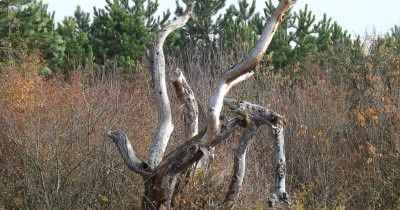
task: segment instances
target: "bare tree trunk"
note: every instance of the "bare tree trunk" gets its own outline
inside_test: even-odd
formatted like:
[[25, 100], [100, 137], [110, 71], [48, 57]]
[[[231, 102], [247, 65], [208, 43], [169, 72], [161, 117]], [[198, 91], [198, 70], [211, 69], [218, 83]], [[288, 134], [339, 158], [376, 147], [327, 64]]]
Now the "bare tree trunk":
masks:
[[193, 8], [193, 4], [188, 4], [184, 14], [174, 20], [169, 22], [161, 28], [156, 37], [152, 54], [154, 63], [151, 64], [151, 68], [154, 87], [155, 100], [157, 105], [158, 117], [158, 126], [149, 151], [148, 154], [148, 158], [147, 162], [152, 169], [156, 167], [160, 163], [174, 127], [172, 122], [171, 109], [166, 87], [165, 68], [165, 58], [163, 50], [163, 45], [166, 38], [170, 33], [186, 24], [191, 14]]
[[[235, 85], [247, 79], [254, 74], [253, 70], [264, 55], [278, 26], [282, 23], [284, 15], [295, 0], [281, 0], [276, 10], [267, 23], [258, 42], [253, 50], [240, 62], [221, 75], [210, 100], [207, 116], [206, 128], [204, 133], [198, 133], [198, 111], [197, 104], [192, 91], [181, 73], [175, 68], [171, 73], [171, 78], [179, 99], [185, 106], [185, 112], [187, 132], [190, 139], [170, 153], [164, 157], [164, 153], [174, 127], [172, 121], [170, 104], [167, 92], [165, 77], [165, 60], [162, 46], [168, 34], [184, 25], [190, 17], [193, 5], [188, 3], [183, 16], [177, 18], [162, 27], [156, 37], [152, 51], [153, 61], [148, 61], [153, 80], [155, 98], [158, 114], [158, 127], [147, 156], [147, 163], [138, 159], [134, 150], [126, 135], [120, 131], [108, 132], [108, 136], [113, 140], [128, 167], [143, 177], [145, 184], [145, 194], [142, 201], [142, 209], [160, 209], [171, 208], [173, 197], [177, 192], [178, 177], [184, 173], [196, 162], [204, 156], [210, 156], [210, 147], [218, 145], [222, 140], [226, 138], [239, 127], [246, 127], [241, 144], [236, 151], [234, 173], [225, 203], [233, 203], [239, 194], [244, 176], [245, 166], [245, 154], [252, 138], [258, 127], [264, 124], [271, 126], [275, 134], [277, 151], [276, 160], [276, 171], [275, 192], [270, 204], [275, 204], [277, 200], [284, 200], [288, 197], [285, 188], [285, 161], [283, 146], [283, 118], [278, 114], [263, 107], [243, 101], [237, 101], [230, 99], [224, 99], [229, 90]], [[230, 114], [225, 116], [222, 121], [220, 120], [222, 107], [224, 103], [231, 109]]]

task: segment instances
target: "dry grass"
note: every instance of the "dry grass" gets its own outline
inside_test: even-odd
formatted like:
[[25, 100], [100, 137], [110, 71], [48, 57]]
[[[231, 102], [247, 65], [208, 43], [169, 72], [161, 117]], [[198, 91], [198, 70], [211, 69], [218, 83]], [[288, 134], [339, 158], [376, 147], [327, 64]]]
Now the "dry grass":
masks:
[[[143, 189], [141, 178], [127, 169], [111, 141], [104, 136], [106, 129], [119, 128], [126, 132], [144, 159], [155, 128], [156, 116], [151, 94], [150, 80], [146, 70], [139, 70], [128, 81], [115, 74], [100, 78], [89, 72], [74, 72], [66, 81], [58, 78], [41, 78], [38, 73], [44, 61], [38, 58], [21, 53], [22, 62], [1, 63], [0, 82], [0, 209], [139, 209]], [[400, 133], [399, 98], [400, 94], [398, 77], [381, 73], [379, 69], [393, 66], [389, 57], [387, 60], [369, 61], [341, 75], [339, 80], [334, 69], [320, 67], [315, 61], [298, 67], [298, 73], [289, 77], [283, 77], [279, 74], [259, 73], [256, 77], [232, 90], [231, 97], [239, 97], [271, 108], [285, 115], [287, 119], [286, 140], [286, 151], [288, 166], [287, 188], [292, 197], [293, 209], [400, 209]], [[238, 140], [237, 134], [216, 149], [217, 158], [210, 170], [198, 173], [189, 183], [179, 202], [180, 208], [211, 208], [221, 201], [230, 178], [230, 167], [233, 161], [233, 151]], [[268, 206], [266, 201], [272, 189], [272, 144], [267, 127], [258, 134], [248, 154], [248, 165], [242, 193], [238, 203], [238, 209], [264, 209]], [[181, 62], [203, 109], [208, 100], [215, 78], [211, 76], [226, 69], [236, 59], [226, 56], [202, 56], [196, 54]], [[176, 129], [168, 151], [183, 141], [181, 120], [178, 107], [174, 102], [173, 109], [176, 114], [174, 120]]]

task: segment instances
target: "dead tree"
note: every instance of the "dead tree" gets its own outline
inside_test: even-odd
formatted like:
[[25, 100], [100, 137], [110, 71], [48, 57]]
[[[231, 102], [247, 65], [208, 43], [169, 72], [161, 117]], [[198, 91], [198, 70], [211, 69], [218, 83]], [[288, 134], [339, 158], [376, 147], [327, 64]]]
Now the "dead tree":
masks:
[[[106, 134], [113, 140], [128, 167], [144, 178], [145, 192], [142, 201], [142, 209], [164, 209], [173, 207], [173, 199], [179, 192], [179, 178], [202, 157], [210, 155], [210, 148], [217, 146], [220, 142], [239, 127], [245, 128], [235, 154], [233, 173], [230, 185], [225, 198], [220, 207], [228, 210], [232, 208], [239, 194], [244, 176], [246, 152], [251, 141], [258, 128], [263, 125], [270, 126], [275, 140], [275, 185], [274, 194], [269, 198], [269, 203], [273, 205], [280, 200], [288, 202], [288, 195], [285, 189], [285, 177], [286, 167], [284, 149], [284, 120], [279, 114], [263, 107], [248, 102], [225, 98], [225, 96], [233, 86], [251, 77], [254, 73], [254, 68], [263, 57], [270, 43], [275, 32], [284, 19], [284, 15], [294, 3], [294, 0], [281, 0], [274, 13], [267, 22], [258, 42], [252, 51], [240, 62], [233, 66], [221, 75], [209, 101], [205, 131], [198, 134], [198, 109], [193, 92], [179, 69], [175, 68], [169, 73], [179, 99], [184, 107], [185, 120], [188, 139], [185, 143], [166, 155], [163, 155], [174, 128], [172, 121], [170, 103], [167, 92], [165, 65], [165, 59], [163, 51], [163, 45], [166, 38], [171, 32], [183, 26], [191, 16], [193, 3], [188, 3], [184, 14], [169, 22], [160, 29], [151, 48], [151, 55], [152, 59], [148, 60], [149, 67], [153, 80], [154, 95], [158, 110], [158, 127], [147, 156], [147, 161], [143, 161], [138, 158], [134, 149], [127, 137], [122, 131], [110, 131]], [[229, 112], [220, 115], [224, 104], [229, 108]]]

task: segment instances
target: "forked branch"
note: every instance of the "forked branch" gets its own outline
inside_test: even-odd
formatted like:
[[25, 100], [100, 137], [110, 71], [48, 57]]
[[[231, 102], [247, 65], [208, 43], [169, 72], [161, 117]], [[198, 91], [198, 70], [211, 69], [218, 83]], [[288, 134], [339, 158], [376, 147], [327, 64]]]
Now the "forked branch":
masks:
[[290, 204], [288, 194], [285, 187], [286, 169], [286, 165], [284, 147], [284, 135], [283, 131], [284, 125], [284, 118], [280, 115], [264, 107], [244, 101], [239, 101], [225, 98], [224, 102], [229, 108], [233, 112], [237, 114], [246, 128], [245, 132], [242, 135], [241, 142], [237, 149], [235, 154], [233, 174], [229, 188], [224, 201], [224, 209], [232, 209], [236, 199], [239, 195], [244, 175], [245, 167], [245, 159], [246, 151], [250, 143], [253, 136], [256, 132], [259, 126], [264, 125], [268, 125], [271, 129], [274, 139], [274, 144], [275, 152], [274, 161], [275, 175], [274, 192], [268, 201], [270, 206], [274, 206], [280, 199]]
[[[275, 146], [277, 153], [275, 160], [276, 177], [274, 194], [269, 203], [274, 204], [279, 200], [287, 200], [288, 196], [285, 190], [285, 160], [283, 146], [283, 118], [278, 114], [263, 107], [246, 102], [229, 99], [224, 99], [230, 88], [252, 76], [254, 68], [264, 55], [278, 26], [283, 22], [284, 15], [296, 0], [280, 0], [278, 7], [267, 23], [254, 49], [240, 62], [221, 75], [209, 102], [205, 132], [193, 136], [197, 133], [197, 120], [193, 116], [198, 114], [197, 106], [194, 102], [189, 85], [185, 84], [186, 80], [180, 80], [179, 72], [172, 72], [176, 78], [175, 82], [176, 91], [181, 102], [185, 104], [188, 112], [187, 118], [196, 126], [190, 127], [189, 136], [193, 137], [164, 157], [164, 153], [174, 128], [172, 121], [170, 102], [168, 97], [166, 85], [165, 60], [163, 49], [163, 45], [168, 34], [186, 24], [191, 14], [193, 8], [193, 4], [188, 4], [183, 16], [177, 18], [169, 22], [160, 29], [151, 48], [152, 60], [149, 64], [153, 80], [154, 94], [158, 115], [158, 126], [147, 156], [147, 164], [138, 159], [134, 150], [126, 135], [119, 131], [107, 133], [109, 137], [115, 142], [128, 167], [145, 178], [145, 198], [142, 205], [144, 209], [170, 208], [178, 176], [184, 172], [203, 156], [209, 154], [208, 149], [218, 144], [238, 127], [246, 127], [247, 129], [243, 136], [241, 145], [237, 149], [234, 174], [228, 194], [225, 202], [233, 201], [238, 196], [244, 175], [245, 159], [246, 150], [257, 127], [266, 124], [272, 127], [275, 138]], [[224, 118], [221, 125], [220, 115], [224, 102], [232, 110], [233, 115]]]
[[148, 165], [153, 169], [160, 163], [174, 128], [172, 121], [170, 102], [168, 97], [166, 83], [165, 62], [165, 58], [163, 50], [163, 45], [166, 38], [173, 31], [184, 26], [190, 17], [193, 9], [193, 5], [188, 3], [186, 9], [183, 15], [169, 22], [160, 29], [156, 36], [152, 49], [153, 63], [150, 63], [154, 88], [154, 95], [157, 107], [158, 115], [158, 126], [148, 153]]

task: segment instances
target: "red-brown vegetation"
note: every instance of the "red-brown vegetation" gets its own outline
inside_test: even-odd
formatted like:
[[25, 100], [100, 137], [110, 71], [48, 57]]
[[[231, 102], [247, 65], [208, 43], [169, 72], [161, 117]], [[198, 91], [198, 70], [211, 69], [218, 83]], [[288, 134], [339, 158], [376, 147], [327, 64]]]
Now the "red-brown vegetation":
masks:
[[[151, 141], [155, 120], [153, 100], [151, 94], [150, 79], [145, 69], [141, 69], [127, 79], [116, 73], [99, 78], [94, 71], [75, 71], [67, 78], [44, 78], [38, 75], [43, 62], [38, 56], [26, 55], [21, 52], [21, 61], [0, 63], [0, 209], [135, 209], [139, 208], [142, 191], [142, 180], [124, 165], [115, 147], [105, 136], [106, 130], [116, 127], [123, 129], [135, 144], [139, 155], [143, 155]], [[399, 76], [390, 67], [395, 66], [396, 58], [382, 60], [368, 61], [340, 74], [331, 68], [320, 67], [317, 60], [297, 66], [294, 75], [284, 77], [279, 73], [264, 72], [239, 87], [247, 94], [244, 99], [255, 102], [278, 111], [285, 115], [288, 126], [286, 131], [287, 179], [287, 189], [292, 196], [293, 209], [391, 209], [400, 208], [400, 100]], [[224, 148], [219, 147], [213, 165], [208, 169], [200, 172], [194, 176], [185, 191], [176, 201], [181, 208], [209, 208], [222, 199], [230, 178], [232, 150], [237, 142], [237, 136], [225, 142]], [[273, 142], [266, 131], [258, 134], [252, 146], [253, 152], [248, 158], [249, 164], [238, 209], [265, 209], [267, 197], [272, 189], [273, 178], [272, 161]], [[203, 104], [210, 94], [210, 89], [206, 70], [215, 64], [204, 62], [200, 63], [203, 59], [194, 58], [182, 64], [187, 67], [186, 76], [195, 89], [199, 102]], [[184, 141], [182, 119], [177, 116], [174, 120], [176, 127], [169, 150]], [[220, 66], [229, 64], [221, 54]], [[179, 112], [179, 107], [173, 105], [174, 112]], [[385, 74], [377, 69], [388, 68]], [[231, 96], [236, 95], [233, 89]]]

